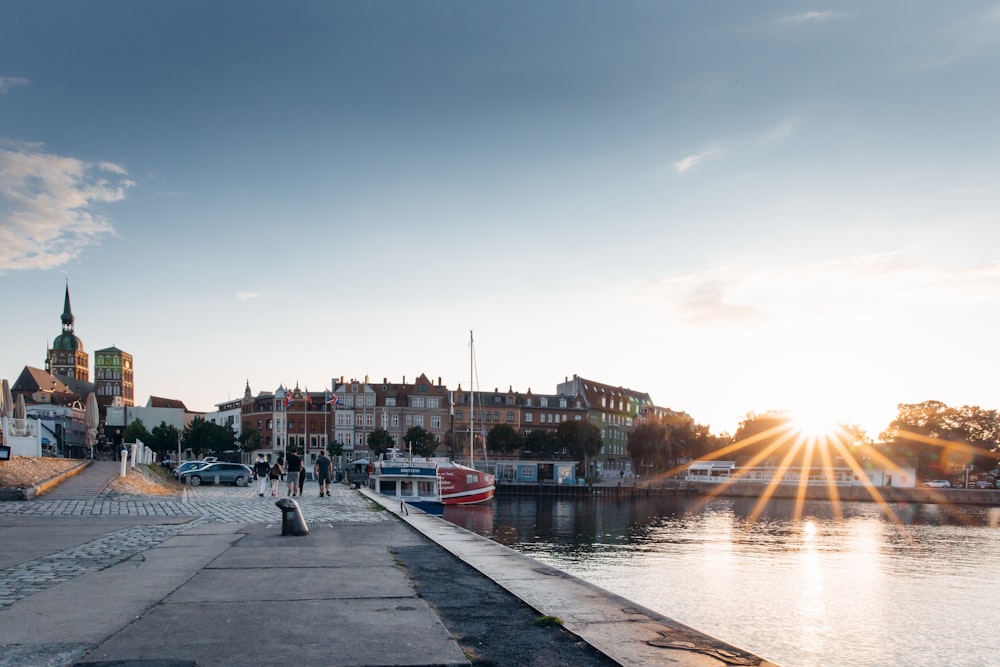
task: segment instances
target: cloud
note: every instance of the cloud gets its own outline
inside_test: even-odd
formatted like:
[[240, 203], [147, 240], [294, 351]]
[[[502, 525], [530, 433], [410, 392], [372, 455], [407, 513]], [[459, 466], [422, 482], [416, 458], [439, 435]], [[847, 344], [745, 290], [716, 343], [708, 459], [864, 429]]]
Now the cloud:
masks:
[[779, 19], [779, 22], [785, 24], [794, 24], [817, 23], [828, 20], [834, 17], [835, 13], [831, 11], [810, 11], [804, 13], [787, 16]]
[[241, 301], [257, 299], [258, 294], [254, 292], [237, 292], [236, 295], [236, 299]]
[[697, 166], [703, 161], [716, 155], [718, 151], [714, 150], [707, 150], [686, 157], [672, 164], [678, 173], [684, 173], [692, 169]]
[[869, 323], [873, 327], [897, 327], [910, 320], [912, 314], [960, 308], [964, 312], [995, 312], [1000, 306], [1000, 263], [956, 270], [905, 261], [913, 249], [845, 258], [802, 266], [754, 268], [724, 267], [701, 272], [667, 277], [651, 283], [644, 295], [665, 305], [669, 313], [694, 326], [752, 326], [764, 328], [806, 325], [811, 322]]
[[29, 83], [28, 79], [21, 77], [0, 76], [0, 96], [5, 94], [15, 87], [26, 85]]
[[120, 166], [110, 163], [91, 163], [26, 148], [11, 150], [0, 148], [0, 271], [51, 268], [73, 260], [88, 246], [98, 242], [101, 237], [114, 232], [112, 224], [101, 215], [91, 210], [95, 204], [120, 201], [134, 184]]

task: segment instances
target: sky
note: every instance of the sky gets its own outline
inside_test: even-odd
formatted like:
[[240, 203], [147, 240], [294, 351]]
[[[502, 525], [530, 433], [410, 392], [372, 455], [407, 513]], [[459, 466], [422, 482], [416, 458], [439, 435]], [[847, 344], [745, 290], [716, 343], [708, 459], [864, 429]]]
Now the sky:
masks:
[[0, 285], [3, 313], [0, 377], [15, 379], [24, 366], [44, 367], [45, 351], [58, 334], [67, 280], [78, 334], [88, 352], [114, 345], [134, 355], [136, 403], [152, 395], [180, 399], [199, 412], [243, 394], [293, 386], [320, 392], [338, 377], [411, 382], [422, 373], [453, 388], [470, 385], [469, 331], [475, 335], [476, 388], [552, 393], [572, 375], [648, 393], [657, 405], [686, 412], [716, 433], [733, 433], [746, 414], [774, 410], [820, 413], [878, 435], [897, 414], [897, 404], [927, 401], [998, 409], [1000, 320], [1000, 2], [715, 2], [551, 0], [545, 3], [383, 0], [288, 2], [178, 0], [173, 2], [0, 0]]

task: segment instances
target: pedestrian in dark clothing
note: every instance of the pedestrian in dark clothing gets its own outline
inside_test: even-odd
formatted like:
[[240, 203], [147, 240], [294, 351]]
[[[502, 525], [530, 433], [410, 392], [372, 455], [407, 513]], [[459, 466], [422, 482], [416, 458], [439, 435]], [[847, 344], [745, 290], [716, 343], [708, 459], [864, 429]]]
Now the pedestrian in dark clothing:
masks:
[[324, 451], [316, 460], [314, 466], [314, 473], [317, 477], [319, 485], [319, 496], [330, 496], [330, 492], [329, 488], [331, 479], [332, 465], [332, 461]]
[[264, 458], [263, 454], [258, 454], [257, 460], [254, 466], [254, 472], [257, 477], [259, 486], [259, 496], [263, 498], [268, 485], [268, 478], [270, 470], [270, 466]]
[[294, 450], [288, 454], [285, 470], [286, 484], [286, 496], [296, 496], [298, 493], [298, 484], [300, 472], [302, 468], [302, 460]]

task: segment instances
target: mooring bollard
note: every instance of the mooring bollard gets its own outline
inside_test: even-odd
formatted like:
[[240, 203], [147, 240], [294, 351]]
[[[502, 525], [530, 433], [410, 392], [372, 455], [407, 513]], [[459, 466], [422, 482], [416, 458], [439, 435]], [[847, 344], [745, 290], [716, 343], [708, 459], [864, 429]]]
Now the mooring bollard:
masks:
[[282, 511], [282, 535], [294, 535], [301, 536], [308, 535], [309, 530], [298, 504], [295, 500], [286, 497], [276, 501], [275, 505]]

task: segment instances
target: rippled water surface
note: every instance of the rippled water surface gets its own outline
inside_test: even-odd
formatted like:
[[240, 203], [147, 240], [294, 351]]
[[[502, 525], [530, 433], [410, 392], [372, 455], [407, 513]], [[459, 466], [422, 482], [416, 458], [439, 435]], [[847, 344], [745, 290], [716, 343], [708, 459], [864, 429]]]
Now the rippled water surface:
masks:
[[995, 611], [1000, 606], [1000, 508], [899, 505], [884, 508], [872, 503], [807, 503], [797, 512], [793, 501], [773, 500], [758, 514], [753, 500], [649, 499], [624, 501], [499, 497], [491, 507], [446, 508], [445, 518], [717, 637], [788, 667], [907, 665], [949, 665], [976, 666], [1000, 664], [1000, 642]]

